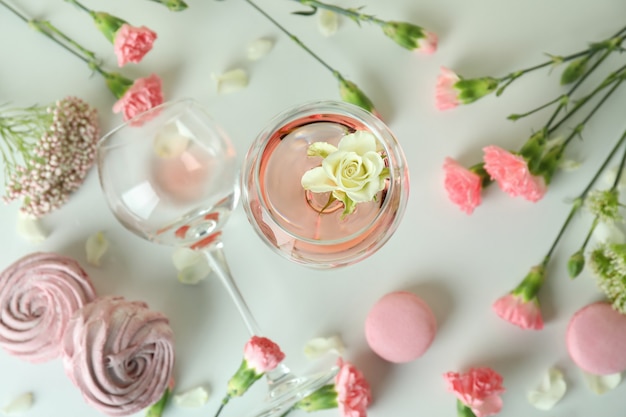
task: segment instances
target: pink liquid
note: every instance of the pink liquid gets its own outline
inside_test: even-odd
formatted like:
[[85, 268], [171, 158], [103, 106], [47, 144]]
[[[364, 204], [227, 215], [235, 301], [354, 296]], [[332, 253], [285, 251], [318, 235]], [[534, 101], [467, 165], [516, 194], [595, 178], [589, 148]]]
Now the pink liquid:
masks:
[[[353, 213], [342, 218], [343, 205], [338, 201], [325, 208], [329, 197], [328, 193], [318, 194], [305, 191], [300, 183], [303, 173], [321, 164], [321, 157], [307, 157], [307, 149], [311, 143], [321, 141], [337, 145], [341, 138], [357, 129], [366, 129], [352, 119], [334, 115], [326, 115], [300, 119], [277, 131], [269, 140], [260, 158], [259, 173], [259, 188], [266, 212], [262, 211], [260, 201], [251, 201], [251, 210], [261, 230], [275, 246], [286, 252], [289, 256], [307, 263], [343, 263], [348, 259], [369, 251], [385, 233], [385, 229], [394, 219], [396, 210], [388, 205], [383, 205], [387, 196], [387, 188], [379, 193], [373, 202], [359, 203]], [[382, 206], [387, 211], [379, 216]]]

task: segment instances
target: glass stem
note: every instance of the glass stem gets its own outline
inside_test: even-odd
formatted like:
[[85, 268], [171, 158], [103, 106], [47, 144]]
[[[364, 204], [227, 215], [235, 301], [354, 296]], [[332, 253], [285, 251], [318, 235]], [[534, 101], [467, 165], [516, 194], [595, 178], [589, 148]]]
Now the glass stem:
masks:
[[217, 275], [231, 297], [241, 316], [248, 330], [251, 335], [261, 335], [260, 329], [235, 282], [233, 278], [225, 258], [222, 247], [216, 247], [204, 250], [203, 253], [211, 270]]
[[[260, 336], [261, 332], [259, 327], [232, 276], [222, 249], [218, 244], [214, 247], [203, 251], [208, 264], [211, 269], [219, 278], [234, 302], [250, 334]], [[275, 369], [265, 374], [269, 387], [270, 397], [274, 392], [273, 388], [293, 380], [296, 378], [284, 363], [280, 363]]]

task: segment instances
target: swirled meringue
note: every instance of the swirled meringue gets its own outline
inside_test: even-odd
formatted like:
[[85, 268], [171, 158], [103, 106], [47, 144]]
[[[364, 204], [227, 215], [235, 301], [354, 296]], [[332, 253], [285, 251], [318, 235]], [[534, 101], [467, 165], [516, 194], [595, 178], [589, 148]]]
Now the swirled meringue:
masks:
[[145, 303], [137, 301], [132, 302], [120, 297], [109, 296], [99, 298], [77, 311], [68, 324], [62, 344], [62, 355], [65, 372], [81, 392], [86, 402], [100, 411], [111, 416], [124, 416], [138, 412], [159, 400], [169, 383], [174, 363], [173, 333], [169, 325], [168, 319], [160, 313], [149, 310]]
[[34, 363], [38, 363], [59, 357], [61, 340], [67, 324], [74, 312], [96, 297], [94, 288], [87, 274], [74, 259], [54, 253], [36, 252], [23, 257], [12, 264], [0, 274], [0, 346], [9, 353]]

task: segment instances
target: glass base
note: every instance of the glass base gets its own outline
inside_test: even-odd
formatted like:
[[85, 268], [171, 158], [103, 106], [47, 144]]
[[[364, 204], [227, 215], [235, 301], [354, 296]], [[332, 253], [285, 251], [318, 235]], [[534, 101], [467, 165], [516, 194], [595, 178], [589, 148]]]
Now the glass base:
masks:
[[339, 366], [332, 366], [329, 370], [305, 376], [296, 376], [290, 373], [286, 373], [280, 378], [269, 383], [269, 391], [266, 398], [266, 403], [261, 410], [257, 410], [248, 417], [278, 417], [282, 416], [290, 410], [297, 402], [311, 394], [323, 386], [332, 383], [339, 370]]

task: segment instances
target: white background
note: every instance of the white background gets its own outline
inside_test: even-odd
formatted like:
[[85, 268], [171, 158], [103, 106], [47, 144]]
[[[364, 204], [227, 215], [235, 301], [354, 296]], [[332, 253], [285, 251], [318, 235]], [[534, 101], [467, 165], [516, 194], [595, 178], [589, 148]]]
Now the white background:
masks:
[[[509, 197], [493, 186], [484, 195], [484, 203], [469, 217], [448, 201], [443, 188], [442, 161], [450, 155], [468, 166], [480, 161], [482, 147], [489, 144], [515, 149], [548, 118], [546, 114], [512, 123], [505, 116], [537, 107], [565, 90], [558, 86], [559, 72], [538, 71], [514, 83], [501, 98], [490, 96], [474, 104], [441, 113], [434, 108], [434, 87], [441, 64], [469, 77], [498, 76], [545, 61], [545, 52], [566, 55], [611, 35], [624, 25], [626, 3], [620, 0], [476, 0], [434, 0], [340, 1], [346, 7], [368, 6], [363, 10], [384, 19], [411, 21], [439, 33], [439, 49], [433, 57], [411, 53], [397, 46], [376, 27], [365, 23], [361, 28], [344, 18], [336, 36], [325, 39], [317, 30], [317, 19], [290, 15], [300, 8], [295, 2], [258, 0], [262, 6], [350, 80], [354, 81], [369, 95], [402, 144], [410, 167], [411, 193], [405, 217], [395, 235], [378, 253], [357, 265], [334, 271], [309, 270], [279, 257], [259, 240], [239, 206], [226, 228], [224, 239], [232, 270], [262, 329], [287, 352], [287, 362], [296, 372], [313, 364], [302, 352], [305, 342], [316, 336], [340, 335], [347, 347], [345, 357], [363, 371], [372, 386], [374, 401], [368, 413], [373, 417], [455, 416], [455, 399], [445, 388], [441, 373], [488, 365], [504, 375], [503, 417], [555, 416], [623, 416], [626, 401], [623, 385], [601, 397], [592, 393], [567, 355], [564, 340], [567, 322], [576, 310], [601, 297], [588, 271], [572, 282], [565, 272], [565, 259], [579, 247], [589, 224], [588, 216], [579, 216], [559, 247], [548, 270], [549, 278], [540, 295], [546, 326], [541, 332], [523, 331], [497, 318], [490, 308], [493, 301], [519, 283], [531, 266], [540, 262], [570, 209], [570, 200], [578, 195], [624, 128], [624, 91], [619, 91], [587, 126], [583, 141], [573, 141], [567, 156], [584, 162], [578, 171], [557, 174], [545, 199], [535, 204]], [[243, 1], [189, 0], [190, 9], [176, 14], [149, 0], [84, 0], [89, 7], [114, 13], [135, 25], [148, 25], [160, 35], [154, 48], [142, 63], [121, 70], [129, 78], [159, 73], [168, 99], [191, 96], [204, 103], [230, 134], [241, 157], [270, 117], [291, 106], [315, 99], [339, 99], [336, 82], [330, 74]], [[51, 235], [38, 246], [19, 237], [15, 230], [18, 205], [0, 206], [0, 267], [4, 268], [23, 255], [36, 251], [51, 251], [73, 256], [86, 267], [100, 295], [115, 294], [142, 300], [169, 317], [176, 336], [177, 358], [175, 373], [178, 390], [204, 384], [212, 391], [209, 403], [198, 411], [168, 407], [167, 417], [212, 416], [225, 390], [226, 382], [239, 365], [247, 332], [227, 294], [215, 278], [193, 288], [178, 284], [169, 249], [143, 241], [118, 225], [103, 200], [95, 168], [67, 205], [41, 220]], [[99, 75], [5, 10], [0, 8], [0, 101], [20, 106], [49, 103], [68, 95], [79, 96], [99, 109], [103, 133], [122, 121], [109, 110], [115, 101]], [[440, 327], [432, 347], [422, 358], [407, 364], [389, 364], [372, 353], [365, 342], [363, 326], [368, 309], [384, 294], [398, 290], [414, 291], [432, 307]], [[60, 360], [34, 366], [0, 351], [0, 406], [24, 391], [33, 391], [37, 401], [27, 416], [101, 416], [85, 403], [63, 372]], [[93, 26], [88, 16], [61, 0], [11, 1], [33, 17], [47, 19], [97, 53], [108, 70], [116, 70], [112, 48]], [[564, 371], [570, 390], [551, 412], [537, 411], [526, 401], [526, 393], [552, 365]], [[249, 88], [230, 95], [218, 95], [210, 75], [238, 67], [250, 71]], [[99, 269], [87, 265], [83, 248], [87, 236], [103, 229], [112, 246]], [[222, 416], [245, 416], [260, 405], [265, 383], [260, 381], [244, 398], [232, 400]], [[268, 36], [276, 41], [273, 51], [259, 62], [247, 62], [245, 51], [249, 41]], [[338, 415], [337, 409], [317, 413], [320, 417]]]

